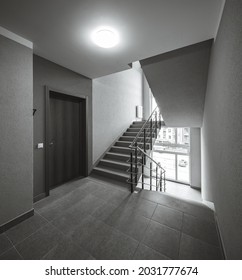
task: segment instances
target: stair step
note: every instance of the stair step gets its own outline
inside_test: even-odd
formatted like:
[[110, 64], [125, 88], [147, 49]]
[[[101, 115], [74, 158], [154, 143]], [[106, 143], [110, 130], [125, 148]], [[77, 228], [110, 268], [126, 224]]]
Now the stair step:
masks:
[[[132, 124], [131, 123], [130, 128], [137, 128], [141, 129], [143, 127], [144, 123], [140, 124]], [[147, 126], [148, 128], [148, 123]]]
[[110, 150], [112, 152], [124, 154], [130, 154], [131, 151], [130, 148], [126, 147], [112, 146]]
[[[134, 127], [130, 127], [125, 131], [128, 132], [138, 132], [142, 129], [140, 128]], [[146, 128], [146, 131], [147, 133], [150, 132], [150, 128]], [[152, 129], [154, 133], [155, 129], [155, 128]]]
[[124, 162], [126, 162], [128, 159], [129, 161], [130, 155], [126, 154], [122, 154], [113, 152], [107, 152], [104, 158], [106, 158], [118, 160]]
[[103, 159], [99, 162], [98, 167], [105, 166], [119, 170], [127, 171], [127, 169], [131, 166], [128, 163], [124, 162], [117, 161], [108, 159]]
[[137, 124], [142, 123], [144, 124], [146, 121], [147, 120], [144, 120], [140, 121], [133, 121], [133, 124]]
[[[121, 136], [119, 139], [119, 141], [122, 141], [133, 142], [133, 141], [135, 138], [135, 136]], [[138, 141], [140, 142], [141, 140], [143, 142], [144, 137], [138, 137]], [[146, 137], [146, 140], [147, 144], [150, 138], [148, 137]]]
[[[138, 132], [127, 131], [125, 132], [124, 132], [123, 136], [135, 136], [136, 137], [138, 133]], [[142, 136], [140, 137], [144, 136], [144, 133], [143, 132], [138, 136]], [[152, 135], [153, 139], [155, 136], [154, 132]], [[147, 136], [150, 136], [149, 132], [148, 134], [147, 132]]]
[[128, 177], [129, 179], [129, 174], [127, 172], [123, 172], [119, 171], [106, 167], [96, 167], [93, 169], [94, 173], [96, 173], [102, 176], [108, 177], [112, 179], [119, 180], [117, 181], [125, 182], [126, 184]]
[[[125, 147], [129, 148], [129, 147], [132, 143], [133, 142], [123, 141], [117, 141], [115, 144], [115, 146], [121, 147]], [[143, 148], [144, 146], [143, 142], [138, 142], [138, 144], [137, 142], [138, 146]], [[146, 149], [149, 149], [149, 143], [146, 143]]]
[[[123, 154], [111, 152], [107, 152], [105, 156], [105, 159], [120, 160], [118, 161], [126, 162], [130, 159], [130, 155], [128, 154]], [[141, 157], [137, 157], [140, 159], [141, 159]]]

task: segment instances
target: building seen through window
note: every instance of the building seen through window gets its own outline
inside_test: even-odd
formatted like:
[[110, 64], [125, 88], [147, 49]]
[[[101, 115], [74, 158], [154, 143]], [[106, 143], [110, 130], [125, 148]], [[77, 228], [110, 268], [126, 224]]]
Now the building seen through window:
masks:
[[162, 127], [159, 134], [154, 146], [154, 151], [153, 156], [156, 161], [160, 163], [162, 167], [166, 170], [166, 179], [185, 183], [190, 184], [190, 128], [172, 128]]

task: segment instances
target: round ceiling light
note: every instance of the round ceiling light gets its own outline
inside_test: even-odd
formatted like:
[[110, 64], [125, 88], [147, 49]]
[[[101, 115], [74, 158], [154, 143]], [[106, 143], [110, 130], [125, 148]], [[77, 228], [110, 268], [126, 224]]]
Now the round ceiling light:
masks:
[[93, 42], [100, 47], [105, 48], [111, 48], [115, 46], [119, 43], [119, 36], [118, 34], [113, 28], [104, 26], [106, 27], [100, 27], [96, 30], [93, 32], [92, 37]]

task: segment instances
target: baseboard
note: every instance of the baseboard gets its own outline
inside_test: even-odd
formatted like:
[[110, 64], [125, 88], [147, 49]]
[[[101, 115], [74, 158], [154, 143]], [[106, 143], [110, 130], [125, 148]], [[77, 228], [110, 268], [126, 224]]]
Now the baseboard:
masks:
[[34, 197], [33, 202], [34, 200], [34, 204], [35, 203], [40, 200], [46, 197], [46, 193], [42, 193]]
[[23, 214], [15, 218], [4, 224], [0, 226], [0, 234], [15, 226], [20, 223], [34, 215], [34, 209], [29, 210], [31, 211], [26, 212]]

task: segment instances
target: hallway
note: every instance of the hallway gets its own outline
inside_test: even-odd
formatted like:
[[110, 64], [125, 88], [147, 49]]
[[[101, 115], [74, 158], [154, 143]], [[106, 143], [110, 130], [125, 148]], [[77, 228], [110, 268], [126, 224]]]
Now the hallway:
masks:
[[131, 195], [128, 190], [96, 178], [88, 177], [61, 186], [51, 191], [51, 195], [35, 204], [35, 215], [17, 226], [0, 235], [0, 259], [123, 259], [164, 259], [223, 259], [221, 251], [213, 213], [209, 208], [198, 202], [191, 203], [191, 201], [181, 200], [171, 196], [148, 191], [142, 191]]

